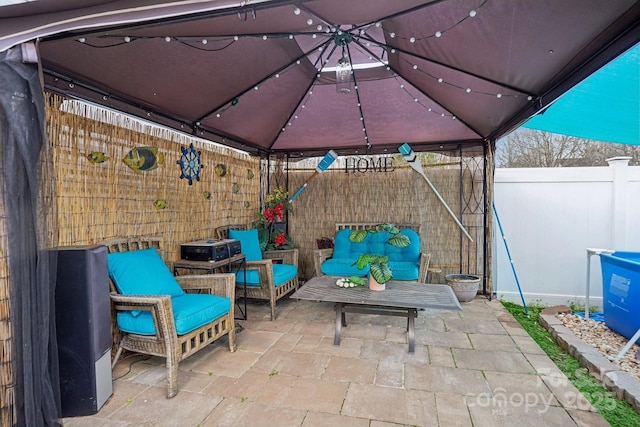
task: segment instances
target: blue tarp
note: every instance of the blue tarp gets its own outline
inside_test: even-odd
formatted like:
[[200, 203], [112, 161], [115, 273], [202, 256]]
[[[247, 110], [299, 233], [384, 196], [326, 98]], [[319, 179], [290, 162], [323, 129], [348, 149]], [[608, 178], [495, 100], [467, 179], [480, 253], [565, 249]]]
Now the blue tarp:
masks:
[[[589, 318], [594, 321], [599, 322], [603, 322], [605, 321], [604, 317], [604, 313], [605, 312], [601, 311], [600, 312], [596, 312], [590, 313]], [[574, 312], [573, 314], [583, 318], [585, 317], [585, 313], [583, 312]]]
[[536, 115], [522, 126], [527, 128], [599, 141], [636, 145], [640, 145], [640, 43], [632, 48], [593, 74], [562, 96], [541, 114]]

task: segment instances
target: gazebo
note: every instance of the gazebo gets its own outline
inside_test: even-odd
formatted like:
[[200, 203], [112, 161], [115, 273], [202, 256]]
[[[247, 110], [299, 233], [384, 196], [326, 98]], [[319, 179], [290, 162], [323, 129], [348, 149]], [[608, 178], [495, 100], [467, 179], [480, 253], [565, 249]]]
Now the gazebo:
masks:
[[[640, 41], [640, 5], [633, 0], [541, 2], [489, 0], [333, 1], [87, 1], [62, 0], [54, 2], [29, 2], [0, 7], [0, 103], [3, 186], [0, 269], [0, 323], [9, 335], [1, 337], [7, 356], [2, 362], [3, 378], [20, 374], [17, 388], [2, 384], [1, 424], [11, 424], [47, 409], [25, 407], [27, 393], [48, 391], [27, 379], [38, 377], [48, 344], [39, 342], [35, 324], [47, 322], [49, 269], [39, 251], [58, 245], [90, 244], [121, 235], [161, 235], [168, 244], [166, 258], [179, 259], [179, 243], [211, 236], [216, 226], [253, 221], [267, 194], [280, 187], [292, 194], [306, 182], [309, 186], [295, 201], [286, 226], [301, 252], [301, 279], [313, 276], [311, 254], [319, 238], [330, 237], [336, 222], [383, 222], [418, 223], [435, 273], [479, 273], [483, 278], [483, 292], [491, 297], [491, 213], [494, 142], [546, 108], [568, 90]], [[433, 188], [409, 167], [397, 148], [406, 143], [417, 153]], [[332, 149], [339, 157], [332, 167], [313, 176], [319, 159]], [[125, 159], [152, 158], [145, 167], [132, 167]], [[32, 313], [38, 313], [34, 323], [9, 321]], [[185, 171], [185, 156], [197, 166]], [[463, 227], [451, 220], [447, 206]]]

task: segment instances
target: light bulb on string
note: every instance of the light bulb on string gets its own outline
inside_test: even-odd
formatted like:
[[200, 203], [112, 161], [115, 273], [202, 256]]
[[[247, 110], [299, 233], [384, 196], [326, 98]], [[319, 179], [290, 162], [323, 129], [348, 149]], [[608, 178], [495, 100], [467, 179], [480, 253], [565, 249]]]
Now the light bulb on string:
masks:
[[339, 94], [349, 94], [351, 91], [351, 83], [352, 79], [351, 75], [352, 71], [352, 66], [349, 60], [346, 48], [345, 49], [346, 41], [341, 41], [342, 45], [342, 57], [338, 61], [336, 68], [336, 92]]

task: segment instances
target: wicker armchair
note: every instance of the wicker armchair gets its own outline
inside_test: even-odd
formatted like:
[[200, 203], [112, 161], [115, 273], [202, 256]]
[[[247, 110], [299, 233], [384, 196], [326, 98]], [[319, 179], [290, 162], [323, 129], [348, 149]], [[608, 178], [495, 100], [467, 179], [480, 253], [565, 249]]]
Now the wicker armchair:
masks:
[[[323, 276], [326, 275], [322, 272], [321, 267], [323, 262], [332, 257], [334, 249], [330, 248], [328, 249], [318, 249], [313, 251], [313, 257], [315, 273], [316, 276]], [[419, 266], [418, 281], [423, 283], [427, 283], [427, 278], [429, 271], [429, 265], [431, 254], [421, 253], [420, 256]], [[375, 229], [380, 223], [336, 223], [336, 233], [343, 229], [362, 230]], [[409, 228], [420, 234], [420, 225], [412, 224], [394, 224], [400, 228]]]
[[[276, 285], [272, 261], [276, 260], [285, 265], [295, 266], [296, 271], [298, 267], [298, 249], [287, 249], [289, 250], [262, 251], [262, 260], [250, 261], [246, 261], [247, 270], [257, 270], [259, 278], [259, 285], [254, 286], [246, 285], [246, 294], [248, 298], [267, 300], [270, 302], [271, 312], [271, 320], [275, 320], [276, 302], [291, 292], [298, 289], [298, 277], [297, 272], [295, 276], [281, 284]], [[232, 225], [219, 226], [215, 231], [218, 239], [229, 239], [229, 230], [250, 230], [250, 227], [246, 225]], [[238, 279], [236, 283], [238, 287], [243, 280]]]
[[[115, 284], [111, 281], [111, 299], [114, 312], [112, 327], [114, 334], [114, 343], [118, 347], [111, 366], [115, 366], [123, 350], [166, 358], [167, 379], [168, 383], [167, 398], [177, 395], [178, 363], [223, 336], [228, 334], [229, 348], [231, 352], [235, 352], [235, 327], [234, 323], [235, 279], [234, 274], [212, 274], [175, 277], [181, 287], [188, 294], [211, 294], [229, 298], [231, 307], [227, 313], [182, 335], [178, 335], [172, 303], [172, 297], [168, 295], [123, 295], [118, 293]], [[117, 313], [127, 311], [131, 313], [149, 311], [152, 317], [155, 335], [141, 335], [119, 331], [116, 320]], [[110, 253], [132, 251], [153, 248], [160, 252], [161, 238], [149, 237], [151, 238], [123, 238], [102, 242]]]

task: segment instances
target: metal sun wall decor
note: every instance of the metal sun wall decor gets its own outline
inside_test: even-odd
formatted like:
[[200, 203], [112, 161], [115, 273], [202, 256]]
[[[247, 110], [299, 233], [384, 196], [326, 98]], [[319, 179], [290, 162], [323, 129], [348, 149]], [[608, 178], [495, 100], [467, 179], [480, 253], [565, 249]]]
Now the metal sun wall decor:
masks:
[[189, 185], [192, 185], [193, 180], [199, 181], [201, 169], [204, 167], [201, 161], [201, 152], [196, 150], [195, 149], [192, 142], [188, 148], [181, 147], [182, 154], [180, 159], [176, 162], [180, 166], [181, 172], [180, 179], [186, 179], [189, 181]]

